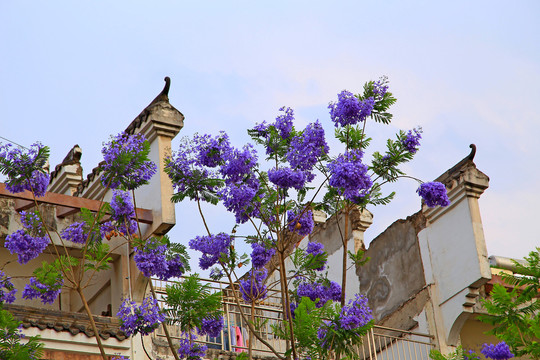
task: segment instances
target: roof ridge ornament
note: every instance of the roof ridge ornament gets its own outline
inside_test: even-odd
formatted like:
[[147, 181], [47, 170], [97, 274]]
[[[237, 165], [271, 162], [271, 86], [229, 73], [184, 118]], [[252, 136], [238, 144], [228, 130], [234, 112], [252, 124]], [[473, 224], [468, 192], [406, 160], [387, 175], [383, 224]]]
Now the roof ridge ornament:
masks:
[[470, 144], [471, 152], [468, 156], [467, 158], [472, 161], [473, 161], [474, 158], [476, 153], [476, 145], [474, 144]]
[[169, 92], [171, 80], [167, 75], [164, 79], [165, 83], [163, 90], [156, 97], [147, 107], [147, 108], [159, 102], [169, 102], [168, 94]]

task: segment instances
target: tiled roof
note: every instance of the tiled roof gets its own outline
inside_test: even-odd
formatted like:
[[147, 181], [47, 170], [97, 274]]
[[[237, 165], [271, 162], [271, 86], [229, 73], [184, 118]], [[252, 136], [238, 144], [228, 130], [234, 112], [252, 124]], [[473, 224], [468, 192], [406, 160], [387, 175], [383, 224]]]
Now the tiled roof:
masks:
[[[9, 311], [16, 319], [22, 322], [23, 328], [37, 327], [41, 330], [50, 329], [60, 332], [70, 332], [73, 336], [82, 333], [89, 337], [95, 336], [88, 317], [85, 313], [77, 313], [62, 311], [37, 308], [19, 305], [5, 304], [4, 309]], [[120, 324], [117, 318], [93, 315], [100, 337], [105, 340], [113, 337], [120, 341], [122, 341], [127, 338], [123, 331], [119, 329]]]

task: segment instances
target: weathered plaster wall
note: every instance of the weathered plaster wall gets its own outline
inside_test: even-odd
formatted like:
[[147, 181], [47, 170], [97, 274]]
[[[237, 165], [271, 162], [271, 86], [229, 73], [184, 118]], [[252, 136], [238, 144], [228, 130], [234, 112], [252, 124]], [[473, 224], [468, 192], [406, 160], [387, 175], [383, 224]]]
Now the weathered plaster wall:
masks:
[[[366, 253], [371, 259], [364, 267], [355, 270], [360, 283], [360, 292], [368, 297], [370, 305], [378, 322], [396, 311], [417, 294], [424, 288], [425, 282], [417, 235], [418, 229], [422, 227], [425, 221], [420, 212], [403, 220], [398, 220], [372, 241]], [[410, 322], [409, 319], [417, 315], [423, 306], [423, 303], [409, 309], [409, 313], [404, 314], [403, 324], [393, 324], [397, 326]]]

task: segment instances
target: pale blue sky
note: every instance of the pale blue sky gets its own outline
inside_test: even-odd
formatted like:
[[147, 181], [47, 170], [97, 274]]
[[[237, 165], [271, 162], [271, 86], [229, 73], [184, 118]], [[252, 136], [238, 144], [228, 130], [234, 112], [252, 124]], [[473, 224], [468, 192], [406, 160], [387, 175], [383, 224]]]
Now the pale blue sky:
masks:
[[[406, 171], [425, 180], [432, 180], [469, 153], [469, 143], [477, 144], [476, 166], [492, 179], [480, 202], [489, 254], [522, 257], [540, 243], [536, 226], [540, 199], [539, 162], [536, 153], [540, 129], [537, 106], [540, 93], [540, 4], [536, 1], [451, 1], [323, 2], [319, 1], [269, 2], [228, 1], [216, 2], [145, 1], [39, 2], [5, 0], [0, 3], [0, 108], [0, 135], [27, 146], [37, 140], [52, 147], [51, 166], [59, 162], [76, 142], [82, 147], [84, 171], [92, 169], [100, 159], [101, 142], [122, 130], [161, 90], [165, 74], [172, 78], [170, 100], [186, 117], [183, 133], [227, 131], [238, 146], [248, 140], [244, 129], [264, 120], [272, 120], [283, 104], [294, 108], [301, 126], [320, 118], [330, 135], [333, 130], [326, 107], [343, 88], [357, 93], [365, 81], [387, 75], [398, 102], [393, 109], [395, 116], [392, 127], [368, 126], [368, 131], [381, 142], [398, 130], [421, 125], [424, 130], [424, 142], [415, 160]], [[420, 205], [413, 182], [405, 181], [395, 202], [386, 207], [374, 209], [375, 223], [367, 232], [370, 240], [396, 219], [416, 212]], [[202, 230], [186, 205], [178, 208], [178, 225], [171, 235], [175, 241], [187, 241]], [[229, 230], [220, 223], [214, 223], [214, 231]]]

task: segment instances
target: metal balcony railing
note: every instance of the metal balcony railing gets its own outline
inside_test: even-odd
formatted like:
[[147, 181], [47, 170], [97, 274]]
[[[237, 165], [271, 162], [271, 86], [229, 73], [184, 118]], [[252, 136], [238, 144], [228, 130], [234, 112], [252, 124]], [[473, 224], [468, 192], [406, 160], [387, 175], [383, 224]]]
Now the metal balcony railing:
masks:
[[[379, 326], [375, 325], [366, 335], [358, 349], [359, 358], [363, 360], [429, 360], [429, 351], [433, 348], [431, 335]], [[250, 339], [252, 343], [252, 348], [254, 356], [270, 356], [274, 353], [261, 341], [254, 336], [250, 336], [248, 326], [240, 314], [239, 308], [233, 296], [233, 291], [228, 283], [204, 279], [200, 279], [210, 285], [211, 289], [215, 291], [222, 291], [223, 297], [222, 302], [225, 326], [218, 338], [207, 337], [199, 337], [196, 341], [207, 345], [209, 349], [222, 350], [236, 352], [247, 352]], [[278, 291], [270, 291], [267, 298], [261, 303], [253, 307], [242, 302], [239, 303], [247, 320], [251, 320], [251, 311], [254, 310], [253, 317], [256, 323], [259, 322], [258, 331], [259, 337], [272, 346], [278, 353], [283, 354], [288, 348], [287, 341], [278, 338], [273, 334], [272, 326], [280, 323], [283, 316], [281, 308], [281, 299]], [[163, 296], [168, 282], [152, 279], [158, 296]], [[169, 325], [169, 331], [172, 339], [179, 339], [182, 335], [178, 326]], [[153, 334], [154, 338], [164, 340], [165, 335], [161, 326]], [[164, 307], [164, 302], [160, 300], [160, 306]]]

